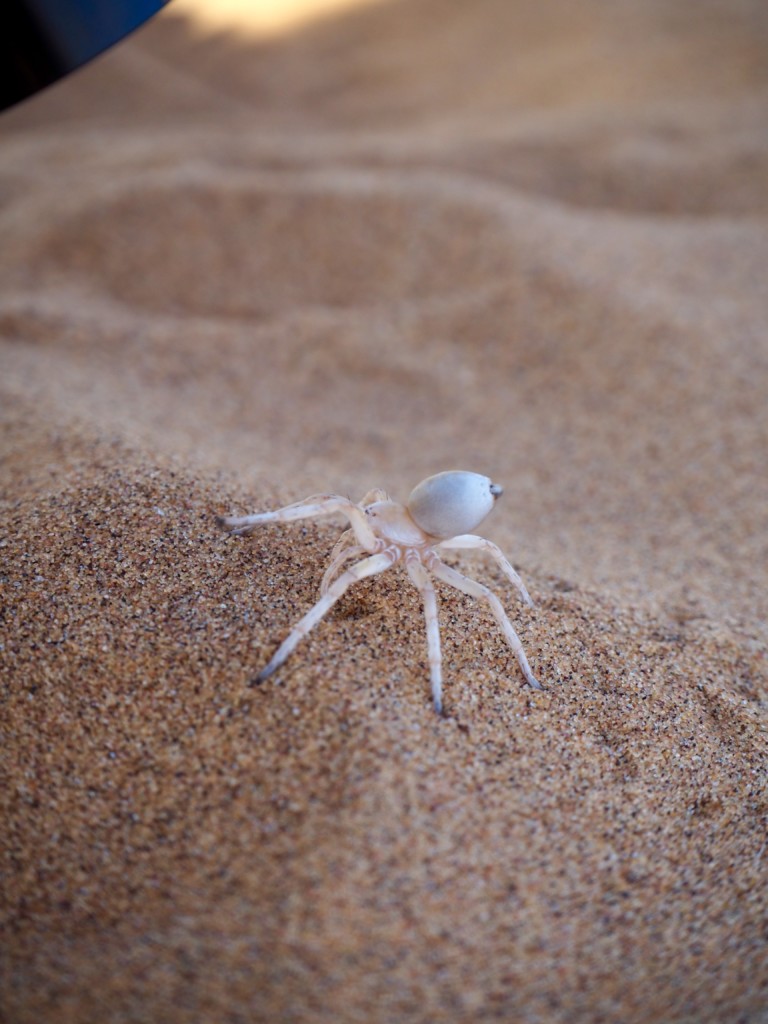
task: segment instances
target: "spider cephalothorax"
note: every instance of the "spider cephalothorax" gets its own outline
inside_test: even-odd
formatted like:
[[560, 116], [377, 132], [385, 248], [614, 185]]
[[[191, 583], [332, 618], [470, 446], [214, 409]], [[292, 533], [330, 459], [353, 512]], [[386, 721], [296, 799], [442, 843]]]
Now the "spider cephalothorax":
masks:
[[[289, 633], [268, 664], [253, 681], [257, 683], [269, 677], [354, 582], [384, 571], [401, 561], [421, 595], [426, 622], [431, 683], [435, 710], [442, 712], [442, 685], [441, 656], [436, 595], [431, 575], [464, 593], [486, 600], [531, 687], [541, 689], [530, 668], [521, 643], [498, 598], [488, 587], [463, 575], [440, 560], [440, 551], [475, 549], [487, 552], [518, 589], [525, 604], [534, 604], [519, 576], [495, 544], [470, 533], [489, 514], [502, 490], [483, 475], [463, 471], [448, 471], [429, 477], [415, 487], [405, 505], [393, 501], [381, 490], [370, 491], [359, 504], [338, 495], [325, 494], [315, 495], [278, 510], [241, 517], [221, 517], [220, 523], [237, 534], [247, 533], [259, 524], [291, 521], [339, 513], [347, 517], [351, 528], [340, 535], [321, 585], [321, 597]], [[346, 562], [359, 558], [348, 570], [341, 571]]]

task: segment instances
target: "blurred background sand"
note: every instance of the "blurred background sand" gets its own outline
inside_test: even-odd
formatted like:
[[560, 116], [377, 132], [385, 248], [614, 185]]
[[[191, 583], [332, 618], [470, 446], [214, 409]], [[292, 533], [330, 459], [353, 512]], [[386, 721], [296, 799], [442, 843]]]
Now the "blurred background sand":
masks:
[[[64, 82], [0, 117], [0, 409], [2, 416], [2, 640], [6, 1009], [12, 1020], [762, 1020], [766, 1011], [766, 739], [768, 267], [768, 13], [758, 0], [571, 4], [558, 0], [330, 0], [269, 4], [175, 0], [143, 30]], [[213, 514], [274, 506], [325, 489], [358, 497], [376, 485], [403, 499], [420, 478], [452, 466], [488, 473], [506, 489], [484, 532], [502, 546], [530, 584], [540, 609], [528, 614], [490, 567], [462, 565], [498, 586], [548, 692], [529, 694], [483, 610], [442, 591], [448, 719], [436, 720], [429, 706], [421, 610], [404, 577], [361, 585], [296, 653], [275, 685], [254, 692], [245, 685], [314, 595], [337, 528], [270, 529], [240, 542], [216, 534]]]

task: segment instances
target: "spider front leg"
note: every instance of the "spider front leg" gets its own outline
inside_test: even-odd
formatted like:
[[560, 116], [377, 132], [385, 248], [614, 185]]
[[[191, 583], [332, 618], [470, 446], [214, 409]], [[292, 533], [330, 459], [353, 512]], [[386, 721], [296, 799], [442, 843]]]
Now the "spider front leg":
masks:
[[[354, 530], [347, 530], [339, 538], [331, 553], [331, 561], [323, 576], [320, 589], [321, 595], [327, 593], [331, 581], [343, 564], [347, 561], [365, 553], [366, 549], [358, 544], [354, 546], [352, 542], [355, 535]], [[365, 494], [359, 504], [364, 510], [368, 505], [378, 502], [388, 500], [388, 494], [380, 488], [374, 488]]]
[[364, 507], [374, 503], [389, 500], [389, 496], [387, 492], [380, 488], [373, 488], [361, 499], [360, 504]]
[[538, 690], [543, 689], [533, 674], [519, 638], [507, 616], [499, 599], [489, 588], [476, 581], [464, 576], [441, 561], [436, 555], [427, 563], [430, 570], [437, 578], [468, 595], [486, 600], [507, 641], [516, 655], [518, 662], [527, 681], [531, 687]]
[[435, 590], [427, 571], [419, 561], [407, 561], [406, 566], [409, 576], [419, 591], [422, 600], [426, 626], [431, 685], [434, 706], [437, 713], [442, 715], [442, 686], [441, 649], [437, 608], [437, 600]]
[[346, 516], [361, 547], [370, 552], [375, 550], [378, 541], [368, 522], [364, 509], [347, 498], [336, 495], [321, 494], [312, 496], [301, 501], [274, 511], [258, 513], [242, 517], [218, 517], [219, 524], [234, 533], [240, 535], [250, 532], [256, 526], [269, 523], [283, 523], [341, 513]]
[[382, 572], [391, 567], [397, 556], [390, 551], [373, 555], [344, 572], [328, 589], [328, 590], [294, 627], [275, 653], [266, 667], [260, 672], [251, 685], [260, 683], [268, 678], [289, 656], [299, 643], [343, 595], [350, 585], [369, 576]]
[[321, 595], [326, 594], [332, 580], [343, 564], [347, 561], [365, 554], [365, 549], [359, 545], [353, 543], [355, 535], [353, 530], [349, 529], [340, 536], [331, 553], [331, 560], [325, 572], [321, 582], [320, 591]]
[[496, 544], [480, 536], [465, 534], [441, 541], [436, 547], [446, 550], [466, 550], [471, 549], [480, 550], [488, 554], [494, 559], [501, 570], [518, 589], [525, 604], [533, 607], [534, 603], [529, 594], [521, 578]]

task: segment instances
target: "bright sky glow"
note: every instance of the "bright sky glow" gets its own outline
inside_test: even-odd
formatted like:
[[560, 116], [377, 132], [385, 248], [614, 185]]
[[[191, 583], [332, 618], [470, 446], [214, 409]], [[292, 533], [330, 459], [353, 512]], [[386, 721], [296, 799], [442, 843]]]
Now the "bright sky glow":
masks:
[[228, 30], [255, 36], [273, 35], [288, 32], [314, 20], [348, 9], [372, 4], [379, 0], [174, 0], [168, 8], [169, 12], [186, 15], [199, 23], [200, 27], [207, 30]]

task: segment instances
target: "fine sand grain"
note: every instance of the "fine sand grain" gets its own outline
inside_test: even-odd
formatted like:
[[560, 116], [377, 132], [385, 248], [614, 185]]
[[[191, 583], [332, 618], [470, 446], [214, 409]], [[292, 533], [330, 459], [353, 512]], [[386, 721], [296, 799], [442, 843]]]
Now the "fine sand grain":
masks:
[[[80, 74], [0, 117], [0, 1019], [19, 1024], [330, 1022], [764, 1022], [768, 1020], [768, 129], [768, 8], [754, 0], [571, 4], [560, 0], [382, 0], [269, 35], [203, 30], [181, 2]], [[401, 500], [421, 477], [451, 467], [479, 470], [505, 485], [505, 495], [483, 528], [518, 566], [538, 606], [528, 610], [493, 565], [465, 555], [454, 562], [498, 590], [545, 690], [531, 692], [485, 608], [440, 587], [446, 717], [431, 709], [421, 606], [400, 569], [353, 588], [268, 684], [247, 685], [314, 598], [340, 524], [323, 520], [232, 538], [216, 529], [216, 514], [270, 508], [325, 489], [357, 497], [379, 485]]]

